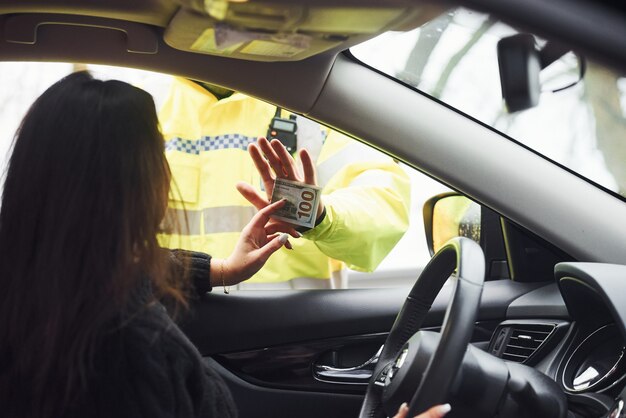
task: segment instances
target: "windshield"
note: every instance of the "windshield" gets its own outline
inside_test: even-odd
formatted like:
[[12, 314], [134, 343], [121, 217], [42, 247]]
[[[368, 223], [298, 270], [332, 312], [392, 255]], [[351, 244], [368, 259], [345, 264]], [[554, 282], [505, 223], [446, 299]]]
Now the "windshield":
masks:
[[[444, 14], [418, 29], [408, 32], [390, 32], [352, 48], [352, 54], [366, 64], [418, 89], [475, 118], [610, 191], [626, 196], [626, 79], [607, 68], [587, 60], [584, 78], [572, 87], [556, 92], [567, 76], [579, 79], [579, 61], [572, 53], [567, 55], [541, 72], [542, 90], [537, 107], [508, 114], [502, 98], [496, 45], [501, 38], [516, 34], [516, 30], [486, 15], [464, 9], [455, 9]], [[538, 45], [544, 41], [537, 39]]]

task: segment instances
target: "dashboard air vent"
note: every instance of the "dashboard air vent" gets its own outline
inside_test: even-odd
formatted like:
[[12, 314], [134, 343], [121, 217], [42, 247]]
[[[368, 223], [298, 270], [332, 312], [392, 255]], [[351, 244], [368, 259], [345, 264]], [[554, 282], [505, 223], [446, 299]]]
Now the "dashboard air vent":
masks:
[[555, 324], [512, 324], [499, 327], [494, 334], [489, 350], [490, 353], [505, 360], [521, 363], [526, 363], [529, 358], [543, 345], [556, 328]]

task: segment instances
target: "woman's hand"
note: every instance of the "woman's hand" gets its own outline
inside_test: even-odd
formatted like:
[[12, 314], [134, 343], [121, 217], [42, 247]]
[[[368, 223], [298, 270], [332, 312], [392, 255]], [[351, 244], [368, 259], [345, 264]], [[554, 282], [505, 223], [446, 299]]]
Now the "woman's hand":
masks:
[[291, 249], [287, 234], [280, 232], [280, 226], [269, 222], [272, 214], [285, 205], [285, 199], [271, 204], [267, 205], [256, 214], [243, 230], [233, 252], [227, 259], [212, 259], [211, 264], [210, 277], [212, 286], [228, 286], [237, 284], [249, 278], [262, 268], [265, 263], [272, 254], [284, 245]]
[[[426, 411], [415, 417], [416, 418], [441, 418], [447, 414], [451, 409], [451, 407], [448, 403], [443, 405], [439, 405], [432, 407]], [[393, 418], [407, 418], [408, 411], [409, 409], [407, 404], [403, 403], [397, 413]]]
[[[264, 138], [259, 138], [256, 144], [249, 144], [248, 151], [261, 177], [266, 193], [265, 197], [249, 184], [241, 182], [237, 184], [238, 191], [252, 204], [259, 210], [269, 204], [274, 186], [275, 177], [278, 177], [317, 186], [315, 166], [309, 153], [304, 148], [299, 152], [302, 169], [298, 168], [296, 162], [279, 140], [275, 139], [270, 142]], [[282, 231], [286, 232], [295, 237], [293, 226], [283, 222], [275, 222], [282, 225]], [[323, 213], [324, 206], [321, 198], [317, 210], [318, 216]]]

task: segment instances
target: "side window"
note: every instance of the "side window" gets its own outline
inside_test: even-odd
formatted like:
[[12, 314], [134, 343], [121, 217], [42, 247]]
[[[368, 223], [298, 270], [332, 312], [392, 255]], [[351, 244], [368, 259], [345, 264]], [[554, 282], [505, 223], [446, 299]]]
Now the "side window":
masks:
[[44, 63], [20, 63], [2, 62], [0, 66], [0, 108], [0, 162], [4, 171], [9, 154], [11, 143], [19, 124], [32, 103], [43, 91], [60, 78], [72, 71], [72, 64]]
[[409, 227], [398, 243], [380, 265], [377, 270], [371, 273], [351, 273], [353, 279], [350, 287], [383, 287], [408, 286], [413, 284], [430, 259], [430, 254], [426, 241], [424, 227], [424, 222], [422, 210], [425, 202], [434, 195], [450, 191], [446, 186], [405, 164], [399, 164], [410, 180], [411, 188], [411, 201], [409, 213]]
[[63, 63], [10, 62], [0, 62], [0, 126], [0, 150], [2, 169], [4, 171], [9, 153], [11, 143], [22, 119], [35, 99], [56, 81], [72, 72], [87, 69], [97, 77], [108, 79], [114, 78], [128, 82], [144, 89], [153, 94], [157, 108], [166, 94], [171, 77], [157, 73], [116, 67]]
[[[49, 85], [73, 71], [88, 68], [96, 77], [120, 79], [147, 90], [155, 99], [165, 140], [165, 147], [178, 197], [173, 192], [168, 213], [175, 215], [185, 227], [163, 240], [165, 245], [207, 252], [216, 257], [227, 257], [234, 246], [241, 230], [256, 211], [237, 191], [236, 184], [241, 181], [252, 185], [262, 195], [267, 194], [264, 185], [247, 152], [247, 146], [261, 136], [272, 135], [271, 127], [297, 127], [295, 148], [308, 150], [314, 160], [326, 215], [318, 217], [319, 225], [304, 233], [301, 239], [292, 239], [293, 250], [281, 249], [271, 257], [264, 270], [239, 287], [243, 289], [286, 288], [358, 288], [403, 286], [412, 284], [430, 257], [425, 238], [422, 208], [427, 199], [448, 189], [425, 175], [369, 147], [307, 119], [276, 110], [274, 106], [237, 93], [211, 90], [211, 86], [203, 86], [187, 80], [175, 80], [167, 75], [114, 67], [42, 63], [0, 63], [3, 76], [0, 80], [0, 148], [7, 155], [13, 135], [29, 106]], [[214, 106], [202, 106], [206, 93], [222, 97]], [[271, 123], [276, 116], [279, 123]]]
[[423, 211], [424, 203], [430, 198], [435, 195], [450, 191], [446, 186], [405, 164], [398, 163], [410, 181], [410, 197], [409, 226], [402, 238], [381, 263], [375, 271], [368, 273], [349, 271], [349, 288], [395, 287], [400, 286], [411, 286], [431, 257], [426, 241], [424, 228]]

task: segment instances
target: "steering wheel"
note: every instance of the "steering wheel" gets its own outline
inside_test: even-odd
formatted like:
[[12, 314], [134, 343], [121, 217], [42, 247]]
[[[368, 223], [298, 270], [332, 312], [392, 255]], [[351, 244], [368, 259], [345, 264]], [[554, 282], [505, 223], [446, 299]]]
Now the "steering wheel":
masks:
[[[442, 403], [446, 400], [462, 361], [472, 334], [483, 287], [485, 271], [485, 260], [481, 247], [469, 238], [459, 237], [450, 240], [435, 254], [420, 275], [408, 296], [390, 331], [367, 389], [359, 418], [380, 418], [394, 415], [403, 401], [410, 401], [408, 417], [412, 417], [434, 405]], [[452, 278], [454, 288], [445, 315], [440, 333], [419, 330], [435, 298], [445, 283], [456, 270]]]

